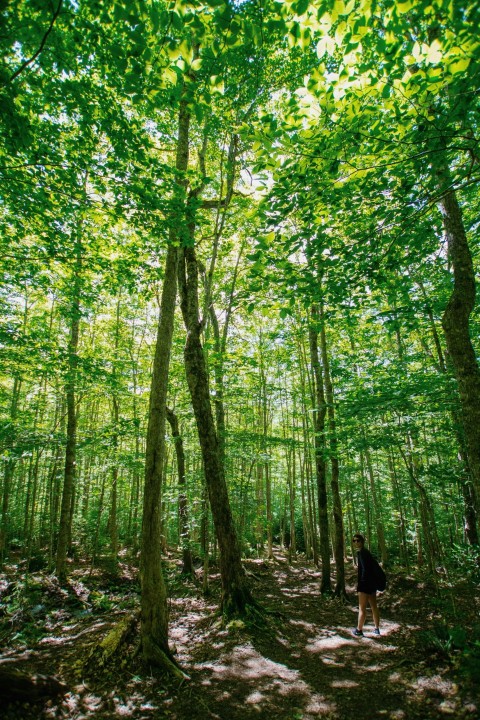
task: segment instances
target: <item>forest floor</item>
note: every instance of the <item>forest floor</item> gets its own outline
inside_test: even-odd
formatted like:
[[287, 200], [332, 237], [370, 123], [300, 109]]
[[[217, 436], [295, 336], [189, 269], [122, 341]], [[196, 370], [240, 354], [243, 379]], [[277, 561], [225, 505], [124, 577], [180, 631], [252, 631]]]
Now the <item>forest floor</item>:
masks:
[[263, 626], [235, 621], [225, 626], [217, 615], [219, 576], [212, 576], [212, 597], [206, 600], [194, 584], [180, 578], [174, 557], [167, 565], [170, 600], [170, 638], [177, 660], [191, 679], [182, 682], [167, 680], [141, 665], [140, 657], [134, 655], [135, 637], [125, 644], [113, 663], [104, 665], [87, 659], [110, 629], [123, 618], [139, 609], [137, 576], [124, 564], [116, 580], [98, 573], [89, 577], [80, 569], [72, 572], [69, 589], [62, 589], [50, 575], [30, 574], [27, 588], [7, 574], [0, 576], [0, 650], [0, 670], [14, 667], [29, 674], [54, 676], [66, 686], [63, 695], [34, 700], [28, 694], [3, 708], [3, 720], [110, 720], [114, 718], [189, 720], [242, 720], [274, 718], [278, 720], [369, 720], [375, 718], [398, 720], [450, 718], [480, 719], [480, 601], [478, 589], [472, 582], [442, 589], [412, 576], [389, 574], [389, 587], [380, 600], [381, 636], [375, 638], [370, 614], [362, 638], [351, 636], [356, 623], [355, 569], [348, 565], [348, 603], [319, 595], [320, 572], [300, 560], [289, 563], [279, 551], [273, 561], [249, 560], [245, 563], [255, 597], [270, 611]]

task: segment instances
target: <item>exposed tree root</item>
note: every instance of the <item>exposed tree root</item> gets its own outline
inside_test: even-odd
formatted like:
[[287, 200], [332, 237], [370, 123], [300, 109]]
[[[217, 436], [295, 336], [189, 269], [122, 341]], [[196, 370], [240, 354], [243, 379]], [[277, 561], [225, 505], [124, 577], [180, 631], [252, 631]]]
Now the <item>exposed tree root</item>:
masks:
[[335, 589], [334, 596], [341, 604], [349, 604], [350, 601], [347, 594], [345, 590], [342, 589], [338, 591], [336, 590]]
[[[126, 644], [132, 640], [135, 629], [140, 621], [139, 614], [132, 614], [121, 619], [105, 636], [102, 641], [93, 648], [82, 667], [89, 672], [96, 671], [113, 663], [123, 650]], [[182, 670], [168, 651], [163, 650], [157, 642], [151, 638], [142, 638], [141, 643], [137, 642], [133, 654], [133, 658], [141, 652], [143, 660], [146, 666], [155, 667], [171, 676], [183, 681], [190, 679], [188, 675]]]
[[143, 658], [145, 663], [156, 667], [170, 675], [182, 681], [191, 679], [180, 667], [173, 658], [166, 652], [152, 639], [147, 637], [142, 639], [142, 646]]

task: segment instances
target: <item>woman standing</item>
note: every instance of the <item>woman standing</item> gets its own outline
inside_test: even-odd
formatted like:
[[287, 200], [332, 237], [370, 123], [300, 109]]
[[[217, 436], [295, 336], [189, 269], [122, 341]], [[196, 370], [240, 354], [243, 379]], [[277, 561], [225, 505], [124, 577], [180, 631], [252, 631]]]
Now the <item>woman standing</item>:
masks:
[[366, 616], [367, 601], [370, 606], [372, 611], [375, 626], [374, 631], [374, 635], [380, 635], [379, 625], [380, 621], [379, 613], [376, 596], [376, 561], [368, 549], [364, 547], [365, 539], [362, 535], [357, 533], [353, 538], [354, 545], [357, 550], [358, 570], [358, 582], [357, 589], [359, 601], [359, 608], [357, 628], [353, 632], [354, 636], [359, 637], [363, 637], [363, 628]]

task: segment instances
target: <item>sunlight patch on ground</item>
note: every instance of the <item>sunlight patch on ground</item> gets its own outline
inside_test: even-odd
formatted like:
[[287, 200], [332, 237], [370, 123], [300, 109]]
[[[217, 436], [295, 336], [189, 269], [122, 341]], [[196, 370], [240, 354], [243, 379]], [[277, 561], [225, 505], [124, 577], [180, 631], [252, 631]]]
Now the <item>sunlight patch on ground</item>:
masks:
[[120, 716], [123, 717], [133, 716], [139, 708], [141, 711], [150, 710], [158, 710], [158, 705], [153, 704], [152, 702], [146, 701], [142, 695], [136, 694], [131, 697], [122, 701], [116, 698], [114, 699], [115, 713]]
[[[88, 635], [109, 625], [108, 622], [100, 621], [86, 627], [82, 626], [82, 628], [79, 632], [71, 634], [63, 634], [59, 636], [48, 636], [41, 638], [38, 642], [38, 644], [54, 645], [65, 644], [76, 641], [84, 635]], [[78, 628], [80, 624], [76, 624], [72, 626], [65, 626], [61, 629], [62, 633], [74, 630]]]
[[342, 679], [344, 680], [335, 680], [331, 682], [331, 687], [336, 688], [351, 688], [359, 686], [359, 682], [347, 679]]
[[[381, 633], [381, 637], [389, 635], [400, 630], [400, 624], [390, 621], [381, 621], [380, 625]], [[364, 628], [364, 632], [373, 632], [373, 625], [368, 624]]]
[[458, 689], [456, 685], [449, 680], [447, 680], [437, 674], [430, 677], [420, 677], [415, 681], [414, 686], [421, 690], [430, 690], [441, 691], [445, 693], [455, 693]]
[[318, 625], [304, 621], [300, 620], [290, 620], [289, 624], [293, 626], [298, 626], [304, 629], [309, 632], [318, 632], [319, 628]]
[[325, 652], [327, 650], [335, 650], [342, 647], [351, 645], [355, 643], [355, 639], [346, 638], [334, 632], [326, 631], [322, 631], [322, 635], [320, 637], [312, 638], [307, 644], [305, 648], [307, 652], [310, 652], [314, 654]]
[[[369, 651], [373, 651], [381, 654], [393, 652], [397, 649], [395, 645], [387, 644], [382, 640], [382, 636], [379, 637], [373, 636], [373, 628], [370, 629], [364, 628], [365, 636], [361, 638], [354, 637], [352, 633], [352, 628], [341, 627], [330, 630], [325, 629], [320, 631], [316, 636], [311, 638], [305, 645], [305, 650], [313, 654], [322, 654], [322, 661], [326, 664], [338, 665], [339, 664], [335, 658], [335, 651], [348, 648], [354, 649], [369, 646]], [[379, 666], [375, 665], [371, 669], [373, 670]]]
[[289, 648], [292, 646], [291, 645], [290, 641], [286, 638], [277, 634], [276, 637], [276, 641], [282, 645], [287, 648]]
[[[169, 632], [169, 636], [172, 641], [176, 643], [183, 644], [189, 643], [189, 628], [182, 625], [174, 626], [172, 625]], [[200, 616], [195, 616], [199, 618], [200, 620]]]
[[102, 704], [102, 698], [93, 694], [89, 693], [90, 694], [83, 695], [81, 699], [81, 704], [90, 711], [94, 712], [100, 708]]
[[282, 698], [296, 696], [306, 707], [306, 712], [318, 715], [334, 712], [335, 707], [322, 696], [313, 693], [308, 684], [301, 679], [300, 672], [262, 656], [251, 645], [247, 644], [236, 648], [227, 656], [223, 656], [219, 662], [209, 662], [195, 665], [196, 669], [204, 673], [207, 669], [212, 671], [212, 675], [209, 679], [204, 677], [202, 681], [202, 685], [211, 685], [215, 682], [221, 682], [227, 680], [233, 681], [237, 689], [239, 683], [245, 683], [247, 692], [244, 702], [254, 710], [263, 710], [265, 706], [271, 706], [272, 698]]
[[336, 710], [336, 706], [334, 703], [326, 702], [324, 697], [317, 694], [313, 694], [305, 709], [306, 713], [311, 713], [315, 715], [330, 714]]
[[367, 672], [379, 672], [383, 670], [387, 667], [385, 664], [377, 663], [376, 664], [366, 665], [364, 665], [362, 669]]
[[330, 665], [336, 667], [341, 668], [345, 667], [345, 663], [341, 662], [337, 659], [323, 654], [321, 659], [323, 664], [326, 665]]
[[259, 691], [255, 691], [245, 698], [245, 702], [248, 704], [261, 704], [262, 700], [264, 700], [265, 699], [263, 694]]
[[392, 673], [391, 673], [388, 678], [389, 682], [390, 682], [394, 684], [404, 684], [404, 681], [402, 676], [400, 672], [396, 671]]
[[406, 716], [406, 712], [402, 709], [399, 709], [391, 711], [389, 716], [390, 720], [403, 720]]
[[128, 717], [133, 715], [136, 709], [135, 704], [130, 700], [125, 704], [118, 704], [115, 709], [118, 716], [123, 717]]
[[303, 586], [302, 588], [298, 588], [294, 590], [290, 587], [281, 590], [282, 593], [290, 598], [302, 598], [306, 596], [310, 597], [313, 594], [319, 590], [315, 587], [314, 589], [310, 586]]
[[459, 694], [459, 688], [457, 684], [451, 680], [438, 674], [429, 677], [425, 676], [420, 676], [410, 685], [426, 703], [434, 703], [436, 707], [440, 717], [444, 715], [452, 717], [468, 716], [472, 714], [476, 714], [478, 709], [475, 703], [469, 702], [465, 703]]
[[284, 665], [277, 663], [265, 658], [253, 649], [253, 647], [247, 645], [235, 648], [234, 654], [224, 659], [224, 664], [208, 663], [196, 665], [195, 668], [210, 668], [217, 676], [241, 679], [246, 679], [268, 677], [280, 678], [285, 681], [294, 682], [298, 677], [298, 671], [291, 670]]

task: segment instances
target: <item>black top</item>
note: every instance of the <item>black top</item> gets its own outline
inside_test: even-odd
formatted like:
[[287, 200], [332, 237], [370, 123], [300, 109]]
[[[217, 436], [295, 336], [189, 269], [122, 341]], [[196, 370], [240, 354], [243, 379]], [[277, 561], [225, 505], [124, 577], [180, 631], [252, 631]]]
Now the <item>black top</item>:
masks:
[[358, 563], [358, 579], [357, 592], [363, 592], [369, 594], [376, 594], [375, 560], [368, 549], [363, 548], [357, 553]]

